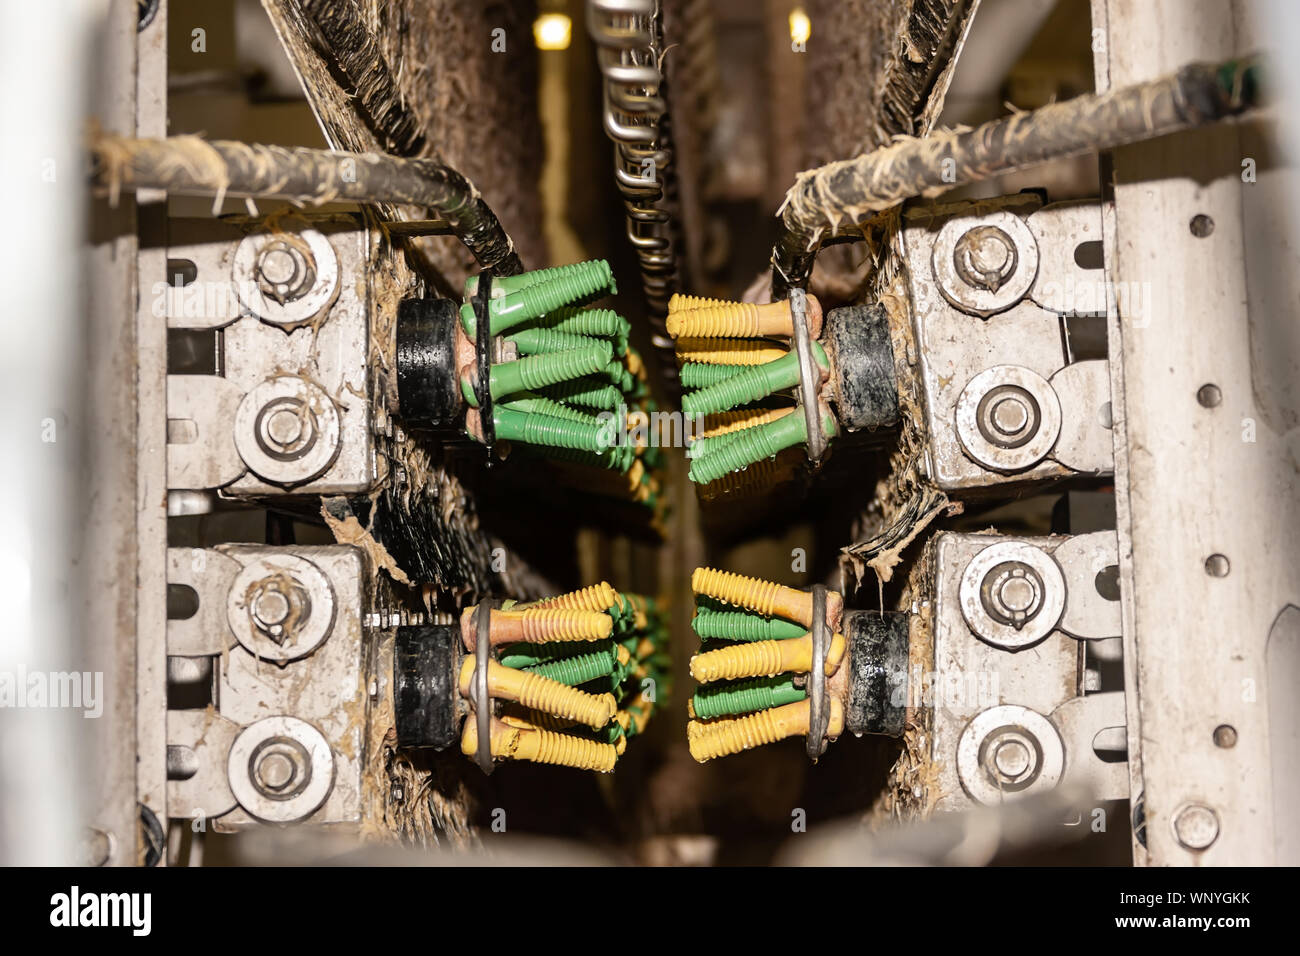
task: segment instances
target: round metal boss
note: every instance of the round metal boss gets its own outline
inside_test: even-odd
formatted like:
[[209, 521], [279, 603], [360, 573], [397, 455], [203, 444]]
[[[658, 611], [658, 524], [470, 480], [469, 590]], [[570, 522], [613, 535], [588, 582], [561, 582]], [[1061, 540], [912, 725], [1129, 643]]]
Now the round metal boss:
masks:
[[257, 658], [282, 663], [303, 657], [315, 650], [332, 632], [335, 614], [335, 598], [329, 579], [316, 565], [304, 558], [283, 553], [252, 561], [236, 575], [227, 597], [227, 620], [239, 643]]
[[976, 217], [961, 217], [950, 220], [940, 229], [932, 250], [932, 271], [942, 294], [954, 306], [962, 311], [985, 318], [1010, 308], [1025, 297], [1032, 286], [1038, 270], [1039, 252], [1033, 233], [1019, 216], [1004, 211]]
[[1023, 649], [1044, 639], [1056, 628], [1064, 611], [1066, 588], [1063, 572], [1051, 556], [1037, 547], [1008, 540], [986, 547], [970, 561], [962, 575], [959, 591], [959, 601], [964, 619], [975, 635], [993, 646], [1012, 651]]
[[333, 401], [318, 387], [297, 376], [279, 376], [257, 386], [243, 397], [235, 415], [234, 434], [236, 447], [243, 461], [257, 476], [269, 482], [284, 485], [302, 484], [318, 477], [332, 465], [338, 454], [340, 445], [340, 418]]
[[1056, 729], [1046, 717], [1031, 709], [1016, 705], [1002, 705], [990, 708], [975, 716], [964, 729], [957, 743], [957, 767], [959, 779], [969, 795], [982, 804], [995, 804], [1054, 788], [1058, 783], [1064, 770], [1064, 746]]
[[325, 801], [332, 789], [334, 774], [334, 759], [326, 738], [311, 724], [292, 716], [274, 716], [257, 721], [242, 730], [232, 743], [227, 766], [229, 785], [239, 805], [251, 815], [265, 822], [285, 824], [302, 820], [317, 810]]
[[275, 325], [290, 327], [311, 321], [320, 315], [337, 297], [340, 285], [338, 257], [328, 239], [318, 230], [304, 229], [299, 232], [257, 233], [243, 237], [236, 250], [232, 267], [233, 277], [241, 302], [257, 317]]
[[1031, 468], [1045, 458], [1055, 445], [1060, 433], [1062, 417], [1060, 402], [1050, 383], [1032, 370], [1020, 366], [1002, 365], [984, 370], [969, 381], [960, 395], [955, 409], [956, 429], [963, 451], [976, 462], [993, 471], [1011, 473]]

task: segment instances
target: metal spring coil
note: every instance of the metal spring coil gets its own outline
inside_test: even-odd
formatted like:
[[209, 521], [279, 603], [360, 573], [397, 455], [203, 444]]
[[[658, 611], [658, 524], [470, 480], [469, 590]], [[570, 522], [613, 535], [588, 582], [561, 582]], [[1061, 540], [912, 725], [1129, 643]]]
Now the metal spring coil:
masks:
[[[605, 80], [603, 120], [606, 133], [615, 144], [615, 178], [624, 199], [627, 221], [627, 238], [638, 254], [644, 292], [653, 330], [652, 342], [667, 360], [673, 356], [673, 344], [665, 329], [666, 303], [677, 287], [677, 268], [672, 219], [665, 207], [664, 181], [672, 156], [667, 135], [662, 75], [659, 69], [658, 0], [587, 0], [587, 28], [598, 48], [598, 61]], [[665, 361], [666, 374], [676, 377], [675, 362]]]

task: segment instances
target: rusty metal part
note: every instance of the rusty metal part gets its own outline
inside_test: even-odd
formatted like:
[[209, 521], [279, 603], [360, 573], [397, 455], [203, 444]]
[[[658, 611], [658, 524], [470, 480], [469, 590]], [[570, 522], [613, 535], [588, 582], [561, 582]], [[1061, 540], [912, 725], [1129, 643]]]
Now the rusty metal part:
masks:
[[179, 136], [161, 140], [98, 136], [93, 143], [97, 182], [115, 196], [119, 190], [160, 189], [174, 194], [225, 197], [279, 198], [306, 204], [345, 201], [422, 206], [436, 212], [452, 229], [485, 269], [497, 275], [514, 275], [523, 271], [522, 263], [501, 223], [470, 181], [452, 168], [435, 160], [207, 140], [194, 136]]
[[1244, 112], [1259, 104], [1256, 57], [1216, 64], [1192, 63], [1170, 76], [1097, 95], [1087, 95], [983, 124], [972, 130], [939, 132], [920, 139], [903, 140], [877, 150], [801, 173], [782, 206], [783, 229], [772, 253], [773, 299], [785, 298], [790, 287], [805, 287], [819, 246], [842, 225], [855, 225], [914, 196], [934, 197], [945, 191], [1054, 159], [1111, 148], [1210, 123]]

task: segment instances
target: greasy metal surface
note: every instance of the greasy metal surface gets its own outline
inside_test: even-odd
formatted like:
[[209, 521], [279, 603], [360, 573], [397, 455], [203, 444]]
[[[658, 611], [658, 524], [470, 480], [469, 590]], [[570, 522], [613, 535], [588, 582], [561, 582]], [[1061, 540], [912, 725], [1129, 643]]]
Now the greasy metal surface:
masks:
[[[169, 489], [197, 490], [224, 487], [241, 476], [246, 468], [237, 448], [233, 425], [243, 394], [239, 386], [222, 377], [203, 375], [167, 375], [166, 380], [166, 407], [159, 410], [165, 422], [165, 448], [166, 484]], [[167, 436], [175, 428], [175, 434]]]
[[[313, 383], [297, 376], [282, 375], [262, 382], [244, 395], [234, 417], [233, 428], [235, 444], [240, 456], [253, 474], [266, 481], [285, 486], [301, 485], [316, 479], [332, 465], [340, 451], [340, 416], [329, 396]], [[283, 447], [272, 445], [267, 418], [288, 417], [297, 422], [299, 440], [305, 447]]]
[[1109, 639], [1121, 635], [1121, 603], [1101, 592], [1099, 582], [1102, 574], [1110, 569], [1117, 573], [1119, 563], [1116, 534], [1112, 530], [1070, 536], [1059, 545], [1053, 555], [1065, 577], [1066, 601], [1059, 627], [1074, 637], [1082, 639]]
[[[87, 805], [87, 823], [111, 837], [106, 865], [139, 865], [140, 859], [137, 752], [141, 742], [137, 697], [139, 604], [138, 571], [141, 555], [139, 533], [140, 482], [136, 339], [139, 326], [136, 206], [126, 201], [114, 209], [100, 201], [91, 212], [95, 235], [80, 266], [95, 294], [84, 296], [85, 321], [77, 326], [84, 339], [85, 353], [96, 358], [87, 364], [82, 400], [86, 408], [84, 461], [78, 470], [94, 477], [77, 506], [74, 519], [84, 527], [84, 554], [104, 556], [79, 567], [78, 618], [86, 625], [96, 624], [93, 636], [83, 639], [85, 669], [103, 673], [104, 710], [100, 719], [86, 722], [84, 748], [96, 786]], [[135, 74], [137, 63], [136, 2], [118, 0], [107, 6], [100, 39], [102, 70], [95, 85], [97, 117], [104, 128], [134, 136], [138, 113]], [[164, 728], [158, 727], [156, 752], [150, 755], [150, 767], [164, 760]], [[162, 487], [148, 505], [166, 501]]]
[[[309, 656], [279, 664], [259, 659], [239, 645], [219, 660], [217, 708], [220, 715], [243, 727], [265, 718], [291, 714], [322, 731], [333, 753], [334, 785], [324, 803], [311, 817], [313, 822], [360, 824], [363, 815], [362, 780], [367, 754], [366, 729], [371, 700], [366, 690], [370, 657], [368, 641], [363, 639], [361, 616], [365, 606], [365, 563], [359, 549], [343, 546], [296, 546], [280, 549], [249, 545], [223, 545], [218, 550], [244, 564], [286, 553], [308, 560], [327, 576], [336, 597], [334, 623], [329, 635]], [[246, 827], [253, 819], [240, 808], [216, 820], [216, 829], [224, 831]]]
[[[320, 231], [289, 220], [279, 220], [276, 230], [253, 233], [244, 237], [236, 248], [233, 259], [233, 282], [243, 303], [252, 314], [269, 322], [287, 328], [312, 321], [327, 309], [338, 292], [340, 280], [339, 260], [331, 243]], [[259, 282], [260, 257], [272, 241], [286, 242], [291, 240], [310, 259], [314, 281], [299, 295], [289, 296], [264, 290]]]
[[[918, 208], [905, 215], [901, 241], [909, 272], [913, 324], [929, 438], [929, 475], [940, 488], [951, 491], [967, 491], [998, 483], [1057, 477], [1068, 473], [1059, 465], [1046, 460], [1014, 476], [1001, 476], [971, 460], [960, 445], [955, 425], [958, 398], [971, 380], [993, 365], [1012, 365], [1025, 368], [1048, 380], [1065, 362], [1057, 317], [1026, 300], [1003, 312], [983, 320], [955, 309], [939, 292], [932, 278], [932, 251], [935, 238], [948, 215], [971, 215], [968, 203], [931, 208]], [[1014, 196], [979, 204], [982, 211], [1014, 210], [1027, 215], [1037, 208], [1036, 197]]]
[[[151, 293], [156, 278], [166, 272], [167, 199], [162, 193], [141, 190], [136, 197], [136, 219], [141, 241], [137, 254], [136, 339], [137, 475], [138, 589], [136, 645], [136, 778], [139, 802], [164, 821], [170, 813], [170, 792], [166, 775], [167, 703], [166, 554], [167, 530], [165, 490], [168, 486], [169, 466], [166, 444], [168, 387], [166, 362], [167, 328], [154, 313]], [[137, 36], [135, 136], [165, 136], [168, 121], [167, 58], [169, 3], [161, 0], [152, 20]]]
[[[245, 233], [262, 225], [262, 221], [224, 220], [171, 220], [176, 243], [167, 249], [169, 258], [189, 260], [195, 267], [195, 279], [181, 289], [154, 282], [154, 315], [166, 314], [168, 327], [206, 329], [224, 327], [221, 349], [223, 376], [184, 375], [168, 377], [168, 419], [181, 424], [167, 446], [169, 486], [182, 489], [223, 488], [233, 495], [284, 494], [286, 484], [296, 493], [330, 494], [368, 491], [378, 479], [369, 389], [371, 370], [367, 231], [354, 216], [324, 216], [308, 218], [317, 246], [327, 243], [339, 266], [338, 287], [327, 309], [309, 323], [285, 328], [280, 321], [300, 322], [304, 315], [294, 312], [267, 322], [254, 315], [240, 315], [240, 302], [253, 278], [236, 264], [239, 249], [247, 248]], [[289, 460], [263, 452], [252, 430], [264, 401], [299, 394], [321, 434], [304, 456]], [[288, 237], [305, 221], [295, 216], [278, 226]]]
[[168, 657], [198, 657], [222, 654], [236, 644], [236, 638], [229, 625], [226, 605], [231, 586], [243, 567], [238, 561], [214, 549], [172, 547], [167, 549], [166, 585], [177, 585], [194, 589], [198, 609], [189, 617], [168, 620], [166, 626], [166, 652]]
[[[313, 226], [327, 238], [339, 259], [341, 280], [338, 295], [324, 316], [313, 323], [289, 330], [247, 315], [224, 330], [224, 375], [245, 392], [278, 388], [267, 380], [290, 373], [302, 380], [306, 391], [318, 390], [323, 396], [308, 404], [328, 434], [337, 416], [338, 453], [324, 472], [305, 480], [302, 473], [289, 467], [302, 461], [281, 464], [285, 471], [273, 480], [293, 484], [297, 494], [331, 494], [369, 491], [378, 480], [370, 391], [372, 367], [367, 285], [369, 281], [367, 232], [354, 217], [332, 217], [313, 221]], [[229, 488], [232, 494], [282, 494], [284, 487], [250, 473], [242, 477]]]
[[[938, 287], [948, 301], [962, 311], [984, 318], [1007, 309], [1021, 300], [1028, 293], [1039, 273], [1039, 253], [1037, 240], [1023, 219], [1008, 211], [996, 211], [985, 215], [953, 217], [944, 224], [934, 242], [931, 267]], [[969, 253], [964, 255], [959, 242], [974, 230], [995, 230], [1010, 243], [1009, 270], [999, 277], [996, 286], [973, 284], [965, 270]]]
[[[934, 543], [935, 587], [932, 610], [934, 653], [933, 673], [913, 671], [910, 677], [909, 706], [921, 706], [927, 699], [933, 704], [933, 724], [929, 746], [937, 774], [935, 810], [951, 810], [968, 806], [970, 801], [957, 775], [958, 741], [967, 724], [980, 712], [1001, 704], [1015, 704], [1046, 715], [1079, 693], [1080, 669], [1078, 643], [1057, 630], [1040, 643], [1023, 652], [1013, 653], [995, 648], [973, 635], [962, 614], [959, 593], [961, 575], [971, 559], [988, 546], [1012, 540], [999, 535], [941, 533]], [[1028, 539], [1046, 550], [1062, 539]]]
[[[335, 620], [335, 595], [329, 580], [317, 565], [299, 555], [275, 554], [249, 561], [234, 578], [226, 598], [227, 622], [230, 630], [247, 651], [259, 659], [281, 663], [306, 657], [330, 636]], [[286, 611], [283, 632], [279, 640], [260, 629], [254, 619], [254, 602], [260, 586], [265, 583], [304, 591], [303, 608]]]

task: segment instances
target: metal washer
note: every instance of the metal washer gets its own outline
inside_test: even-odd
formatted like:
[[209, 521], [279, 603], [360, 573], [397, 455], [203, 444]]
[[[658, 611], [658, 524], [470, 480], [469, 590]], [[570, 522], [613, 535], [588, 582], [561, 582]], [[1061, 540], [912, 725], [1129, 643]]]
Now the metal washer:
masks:
[[[1047, 380], [1032, 370], [1021, 366], [1001, 365], [986, 369], [968, 382], [958, 399], [955, 410], [956, 431], [962, 447], [968, 456], [984, 467], [1000, 473], [1012, 473], [1029, 469], [1044, 459], [1051, 451], [1060, 435], [1062, 418], [1060, 403], [1055, 391]], [[1026, 393], [1036, 405], [1037, 427], [1030, 437], [1012, 447], [1005, 447], [990, 440], [979, 427], [980, 403], [992, 390], [1007, 387]]]
[[[332, 632], [335, 614], [335, 597], [329, 578], [318, 566], [306, 559], [293, 554], [281, 553], [273, 557], [260, 558], [248, 564], [236, 575], [227, 596], [227, 620], [239, 643], [257, 658], [282, 663], [298, 659], [313, 652]], [[310, 599], [310, 611], [300, 630], [282, 645], [255, 629], [247, 602], [261, 580], [287, 574], [305, 589]]]
[[[988, 709], [976, 715], [963, 730], [957, 744], [957, 766], [958, 776], [967, 793], [980, 804], [993, 805], [1052, 789], [1059, 783], [1064, 770], [1065, 755], [1064, 746], [1059, 733], [1049, 719], [1036, 711], [1017, 705], [1000, 705]], [[1028, 784], [1018, 789], [1008, 790], [991, 778], [983, 763], [986, 756], [983, 752], [985, 740], [1003, 729], [1031, 738], [1036, 743], [1037, 773]]]
[[[316, 811], [326, 800], [332, 790], [335, 769], [333, 756], [328, 742], [322, 733], [312, 725], [298, 718], [282, 715], [258, 720], [243, 729], [231, 745], [227, 766], [229, 785], [239, 805], [251, 815], [264, 822], [286, 824], [301, 821]], [[282, 738], [301, 746], [308, 756], [308, 778], [303, 786], [284, 799], [268, 796], [254, 783], [252, 761], [261, 745]]]
[[[280, 327], [291, 327], [314, 320], [334, 302], [340, 289], [339, 262], [336, 254], [328, 239], [318, 230], [306, 228], [281, 234], [260, 232], [245, 236], [236, 248], [232, 265], [232, 275], [237, 292], [243, 305], [258, 318]], [[314, 260], [315, 280], [310, 288], [301, 296], [281, 302], [263, 292], [257, 280], [258, 260], [264, 247], [275, 239], [305, 243]]]
[[[990, 645], [1010, 651], [1022, 650], [1045, 639], [1056, 627], [1064, 612], [1066, 587], [1063, 573], [1053, 557], [1035, 546], [1016, 541], [1007, 541], [987, 546], [969, 562], [961, 577], [959, 592], [959, 602], [963, 617], [975, 635]], [[1018, 629], [993, 618], [985, 608], [981, 596], [981, 586], [987, 574], [1000, 565], [1008, 562], [1017, 562], [1027, 565], [1037, 574], [1042, 583], [1042, 598], [1038, 612]]]
[[[282, 485], [299, 485], [317, 478], [332, 465], [340, 450], [340, 420], [338, 410], [327, 394], [317, 386], [297, 376], [285, 375], [263, 382], [245, 395], [237, 409], [234, 422], [234, 438], [237, 451], [250, 470], [266, 481]], [[299, 457], [277, 457], [259, 443], [258, 428], [263, 410], [277, 401], [299, 404], [307, 409], [313, 431], [313, 441]]]
[[[949, 220], [940, 230], [932, 249], [932, 271], [938, 287], [947, 301], [961, 311], [984, 318], [1011, 308], [1029, 293], [1038, 272], [1039, 252], [1034, 234], [1020, 217], [1006, 211], [998, 211], [985, 215], [960, 217]], [[994, 227], [1002, 231], [1013, 243], [1017, 260], [1015, 268], [998, 289], [994, 290], [977, 288], [966, 283], [958, 273], [955, 258], [958, 241], [968, 232], [979, 227]]]

